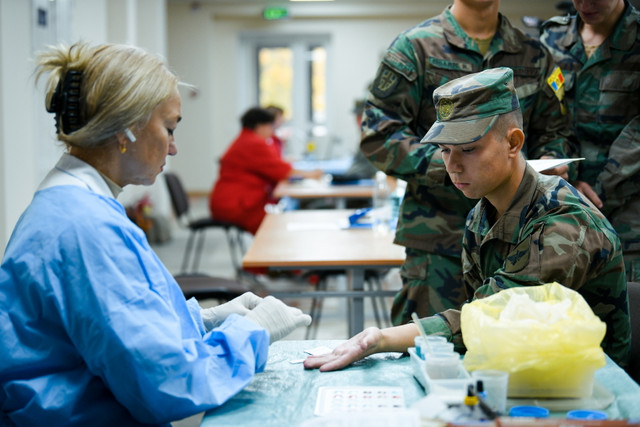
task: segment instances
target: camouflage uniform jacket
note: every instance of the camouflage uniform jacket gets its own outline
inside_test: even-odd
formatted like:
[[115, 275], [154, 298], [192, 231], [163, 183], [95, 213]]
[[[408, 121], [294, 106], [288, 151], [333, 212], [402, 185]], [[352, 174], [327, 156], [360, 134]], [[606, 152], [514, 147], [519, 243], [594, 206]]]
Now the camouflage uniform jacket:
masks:
[[588, 59], [578, 30], [580, 23], [580, 17], [558, 17], [544, 23], [541, 40], [549, 49], [564, 74], [567, 107], [581, 156], [587, 158], [579, 163], [578, 178], [594, 187], [604, 201], [603, 211], [617, 230], [623, 244], [623, 250], [640, 251], [640, 12], [627, 3], [624, 13], [613, 32]]
[[546, 81], [554, 68], [552, 58], [539, 42], [512, 27], [504, 16], [499, 16], [499, 27], [485, 56], [480, 53], [474, 40], [467, 35], [457, 23], [448, 8], [443, 13], [399, 35], [387, 50], [372, 84], [363, 119], [361, 150], [377, 168], [408, 182], [394, 243], [408, 247], [451, 256], [460, 256], [465, 216], [475, 203], [453, 187], [448, 179], [439, 149], [431, 145], [419, 143], [437, 117], [432, 98], [434, 89], [453, 79], [489, 68], [506, 66], [514, 69], [514, 80], [523, 113], [528, 148], [525, 152], [531, 159], [543, 156], [565, 157], [569, 135], [568, 123], [560, 111], [560, 104]]
[[[562, 179], [538, 174], [528, 166], [524, 177], [514, 198], [506, 212], [491, 226], [488, 218], [495, 211], [486, 199], [482, 199], [469, 214], [463, 241], [463, 274], [468, 293], [476, 298], [482, 298], [512, 287], [543, 284], [555, 281], [580, 293], [596, 314], [608, 326], [602, 347], [613, 360], [624, 366], [627, 361], [630, 348], [630, 327], [628, 299], [620, 241], [609, 222], [588, 200]], [[449, 310], [442, 313], [453, 335], [460, 332], [460, 311]]]

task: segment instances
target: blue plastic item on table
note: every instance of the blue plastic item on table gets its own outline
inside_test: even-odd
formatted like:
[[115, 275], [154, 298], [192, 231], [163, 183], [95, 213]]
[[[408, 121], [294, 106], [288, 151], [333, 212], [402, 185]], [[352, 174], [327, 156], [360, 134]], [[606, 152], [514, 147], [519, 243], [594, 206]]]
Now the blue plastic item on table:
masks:
[[548, 409], [543, 407], [526, 405], [512, 407], [509, 411], [509, 416], [514, 417], [525, 417], [544, 418], [548, 417], [550, 413]]
[[572, 410], [567, 413], [567, 419], [576, 420], [602, 420], [607, 419], [607, 415], [605, 412], [592, 410]]

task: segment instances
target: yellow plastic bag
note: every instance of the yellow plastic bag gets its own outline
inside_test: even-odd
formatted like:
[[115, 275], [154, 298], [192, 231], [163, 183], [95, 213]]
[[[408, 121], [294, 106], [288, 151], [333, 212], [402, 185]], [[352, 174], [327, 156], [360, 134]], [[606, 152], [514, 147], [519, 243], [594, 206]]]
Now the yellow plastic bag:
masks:
[[600, 345], [606, 331], [606, 324], [597, 317], [580, 294], [557, 283], [551, 283], [546, 285], [511, 288], [464, 305], [461, 312], [461, 329], [467, 352], [464, 359], [465, 368], [470, 371], [481, 369], [497, 369], [509, 372], [509, 397], [590, 397], [593, 389], [593, 372], [605, 364], [604, 353]]

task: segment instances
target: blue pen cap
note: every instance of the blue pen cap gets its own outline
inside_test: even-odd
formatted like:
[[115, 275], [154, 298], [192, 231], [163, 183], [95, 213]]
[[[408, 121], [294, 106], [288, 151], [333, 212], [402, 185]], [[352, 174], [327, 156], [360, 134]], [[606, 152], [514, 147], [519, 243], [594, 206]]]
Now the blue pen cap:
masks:
[[525, 417], [544, 418], [548, 417], [550, 413], [548, 409], [543, 407], [526, 405], [512, 407], [509, 412], [509, 416], [514, 417]]
[[572, 420], [603, 420], [607, 419], [607, 415], [605, 412], [592, 410], [572, 410], [567, 413], [567, 419]]

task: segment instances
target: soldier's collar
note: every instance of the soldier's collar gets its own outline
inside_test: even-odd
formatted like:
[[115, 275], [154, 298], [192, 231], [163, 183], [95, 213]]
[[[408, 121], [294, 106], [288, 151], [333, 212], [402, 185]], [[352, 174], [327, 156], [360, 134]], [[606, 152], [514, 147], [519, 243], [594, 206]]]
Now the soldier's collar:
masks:
[[[627, 0], [625, 0], [625, 9], [621, 17], [613, 31], [603, 44], [607, 44], [614, 49], [625, 51], [631, 49], [636, 39], [638, 31], [638, 25], [635, 24], [640, 18], [640, 13], [632, 7]], [[573, 31], [567, 31], [564, 37], [561, 38], [559, 44], [568, 49], [580, 40], [580, 34], [579, 30], [582, 21], [578, 14], [571, 18], [573, 19], [571, 23]]]
[[537, 190], [537, 181], [538, 173], [534, 171], [530, 165], [527, 165], [521, 182], [513, 199], [505, 213], [499, 218], [495, 222], [491, 227], [487, 228], [489, 223], [489, 212], [488, 207], [490, 204], [486, 198], [482, 198], [479, 205], [481, 218], [481, 224], [475, 225], [478, 229], [482, 228], [488, 236], [499, 239], [506, 242], [517, 243], [518, 239], [518, 232], [522, 218], [522, 212], [530, 207], [533, 201], [533, 197]]
[[[465, 38], [471, 42], [472, 38], [467, 35], [457, 21], [450, 10], [450, 6], [447, 6], [443, 12], [444, 19], [442, 19], [443, 35], [446, 39], [448, 43], [463, 49], [468, 49]], [[504, 51], [510, 53], [516, 53], [522, 50], [520, 39], [515, 36], [516, 32], [508, 20], [500, 13], [498, 17], [499, 21], [498, 28], [494, 37], [499, 37], [502, 43], [498, 51]], [[458, 34], [466, 34], [464, 38]]]
[[576, 15], [571, 17], [570, 27], [571, 31], [566, 31], [564, 35], [559, 40], [558, 44], [568, 50], [575, 44], [580, 41], [579, 24], [579, 19]]

